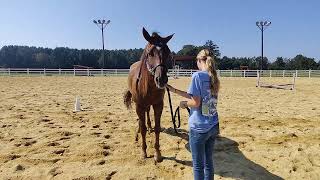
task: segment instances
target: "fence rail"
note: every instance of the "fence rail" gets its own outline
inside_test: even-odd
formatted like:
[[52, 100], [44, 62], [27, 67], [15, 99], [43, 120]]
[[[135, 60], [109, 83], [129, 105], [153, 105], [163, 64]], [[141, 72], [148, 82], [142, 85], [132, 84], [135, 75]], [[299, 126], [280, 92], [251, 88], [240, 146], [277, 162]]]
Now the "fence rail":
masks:
[[[0, 68], [0, 76], [124, 76], [128, 75], [130, 69], [44, 69], [22, 68]], [[293, 74], [296, 74], [296, 77], [307, 77], [309, 78], [320, 77], [320, 70], [260, 70], [218, 70], [217, 74], [221, 77], [257, 77], [257, 74], [260, 73], [260, 77], [292, 77]], [[169, 69], [168, 74], [169, 76], [186, 77], [190, 77], [197, 70], [177, 69]]]

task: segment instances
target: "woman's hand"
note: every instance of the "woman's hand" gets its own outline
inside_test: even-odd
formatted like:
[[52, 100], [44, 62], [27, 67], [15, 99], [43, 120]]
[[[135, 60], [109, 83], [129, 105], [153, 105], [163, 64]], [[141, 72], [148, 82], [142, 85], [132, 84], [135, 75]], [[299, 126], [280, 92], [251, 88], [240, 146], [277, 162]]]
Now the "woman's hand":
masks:
[[168, 84], [166, 86], [169, 90], [170, 91], [179, 95], [188, 99], [191, 99], [191, 97], [188, 93], [177, 89]]
[[187, 101], [181, 101], [179, 107], [183, 109], [184, 109], [188, 107], [187, 105]]

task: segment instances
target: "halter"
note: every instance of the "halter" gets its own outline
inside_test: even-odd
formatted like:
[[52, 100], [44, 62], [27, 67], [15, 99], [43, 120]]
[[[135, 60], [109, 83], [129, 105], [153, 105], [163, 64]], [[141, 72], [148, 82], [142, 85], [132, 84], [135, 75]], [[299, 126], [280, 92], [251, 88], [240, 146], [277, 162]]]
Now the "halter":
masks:
[[147, 57], [145, 63], [146, 61], [146, 65], [148, 70], [151, 74], [152, 75], [154, 76], [155, 74], [156, 68], [161, 67], [163, 67], [165, 70], [166, 72], [168, 70], [167, 66], [165, 64], [161, 63], [156, 65], [155, 67], [151, 68], [150, 67], [149, 63], [148, 65]]
[[[148, 58], [149, 54], [148, 52], [144, 60], [144, 61], [148, 70], [151, 74], [153, 77], [155, 74], [155, 72], [158, 67], [162, 67], [166, 70], [164, 71], [168, 71], [168, 70], [167, 66], [163, 63], [158, 64], [154, 67], [150, 68], [150, 66], [148, 62]], [[139, 81], [140, 80], [142, 67], [143, 64], [141, 64], [139, 72], [137, 79], [137, 85]], [[154, 46], [150, 48], [152, 51], [152, 48], [157, 47], [161, 47], [162, 45], [163, 44], [159, 44], [155, 45], [151, 45]]]

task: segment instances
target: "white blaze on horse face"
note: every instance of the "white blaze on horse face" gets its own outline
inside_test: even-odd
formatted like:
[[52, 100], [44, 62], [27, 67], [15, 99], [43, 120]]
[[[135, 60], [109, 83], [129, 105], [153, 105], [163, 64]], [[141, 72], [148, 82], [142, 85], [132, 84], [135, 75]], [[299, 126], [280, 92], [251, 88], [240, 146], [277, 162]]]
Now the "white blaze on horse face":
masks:
[[156, 45], [152, 45], [150, 48], [149, 53], [150, 57], [149, 55], [146, 65], [147, 63], [147, 68], [151, 73], [154, 77], [154, 80], [156, 87], [160, 89], [164, 89], [167, 82], [167, 74], [166, 67], [165, 63], [164, 63], [166, 59], [163, 59], [163, 53], [164, 55], [163, 48], [160, 46]]
[[165, 70], [163, 68], [165, 67], [158, 67], [156, 70], [154, 77], [154, 81], [157, 87], [157, 88], [162, 89], [164, 89], [167, 82], [167, 75]]

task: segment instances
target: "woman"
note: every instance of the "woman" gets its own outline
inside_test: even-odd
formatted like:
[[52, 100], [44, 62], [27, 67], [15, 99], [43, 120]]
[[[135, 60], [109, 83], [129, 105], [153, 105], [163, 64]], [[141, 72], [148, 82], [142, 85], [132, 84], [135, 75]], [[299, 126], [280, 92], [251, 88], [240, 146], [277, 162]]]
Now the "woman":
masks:
[[218, 93], [220, 86], [220, 82], [218, 78], [214, 60], [208, 49], [202, 49], [197, 56], [197, 65], [200, 71], [193, 73], [191, 83], [187, 92], [181, 91], [167, 84], [169, 90], [179, 95], [188, 99], [187, 101], [180, 101], [180, 107], [183, 108], [189, 107], [191, 108], [189, 120], [189, 140], [193, 163], [194, 180], [213, 179], [214, 175], [213, 159], [214, 141], [219, 132], [217, 106]]

